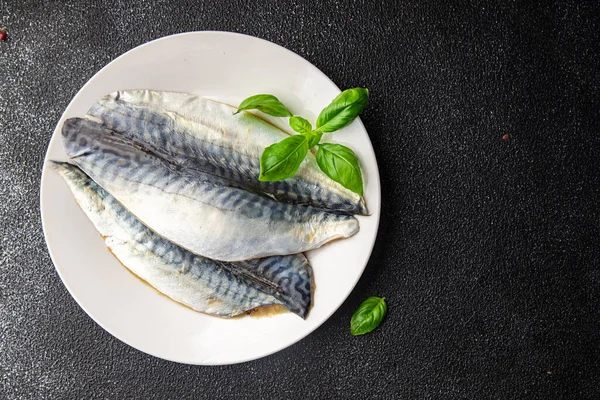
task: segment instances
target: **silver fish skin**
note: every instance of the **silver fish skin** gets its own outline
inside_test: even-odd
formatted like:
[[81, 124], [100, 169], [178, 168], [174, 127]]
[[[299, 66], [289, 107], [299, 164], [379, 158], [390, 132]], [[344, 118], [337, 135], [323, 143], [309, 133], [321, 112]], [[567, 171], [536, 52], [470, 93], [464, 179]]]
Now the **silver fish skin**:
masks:
[[276, 255], [297, 254], [316, 248], [334, 239], [352, 236], [359, 230], [358, 221], [353, 216], [326, 212], [311, 207], [286, 204], [239, 188], [229, 186], [226, 179], [207, 174], [202, 175], [198, 172], [190, 175], [182, 168], [172, 164], [159, 156], [139, 148], [100, 124], [86, 119], [74, 118], [66, 121], [62, 130], [64, 147], [71, 160], [103, 188], [112, 195], [143, 223], [160, 235], [196, 254], [216, 260], [227, 261], [240, 261]]
[[266, 194], [280, 201], [296, 204], [304, 204], [341, 213], [366, 215], [367, 209], [363, 198], [327, 177], [319, 168], [313, 155], [309, 153], [294, 177], [282, 181], [270, 182], [259, 182], [260, 158], [264, 148], [289, 136], [278, 128], [251, 114], [243, 112], [234, 116], [235, 108], [225, 104], [190, 94], [144, 90], [112, 92], [94, 104], [88, 112], [88, 116], [100, 120], [110, 128], [137, 142], [178, 165], [218, 175], [234, 181], [241, 187], [259, 193]]
[[215, 261], [194, 254], [166, 240], [149, 229], [124, 208], [116, 199], [103, 189], [76, 166], [66, 163], [51, 162], [47, 164], [64, 178], [78, 203], [104, 239], [106, 246], [125, 267], [159, 291], [174, 300], [200, 312], [225, 317], [231, 317], [262, 306], [280, 304], [304, 319], [309, 311], [311, 301], [311, 268], [303, 254], [288, 256], [278, 256], [236, 263]]

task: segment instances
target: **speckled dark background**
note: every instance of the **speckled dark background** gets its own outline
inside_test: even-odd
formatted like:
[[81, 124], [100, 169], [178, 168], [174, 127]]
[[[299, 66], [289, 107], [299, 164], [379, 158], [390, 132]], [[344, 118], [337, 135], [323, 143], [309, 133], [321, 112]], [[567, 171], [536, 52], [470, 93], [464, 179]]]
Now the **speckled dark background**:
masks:
[[[576, 1], [566, 3], [511, 1], [502, 6], [454, 6], [445, 1], [356, 2], [214, 1], [54, 1], [0, 0], [0, 25], [8, 25], [10, 38], [0, 46], [0, 399], [242, 398], [519, 399], [600, 399], [600, 37], [599, 7]], [[383, 187], [383, 214], [378, 240], [365, 274], [349, 299], [334, 316], [308, 338], [270, 357], [236, 366], [204, 367], [180, 365], [148, 356], [123, 344], [96, 325], [74, 302], [58, 277], [47, 254], [40, 223], [38, 186], [45, 149], [57, 120], [74, 94], [101, 67], [127, 50], [161, 36], [192, 30], [224, 30], [248, 33], [278, 43], [307, 58], [342, 87], [365, 86], [371, 89], [371, 101], [363, 117], [378, 157]], [[376, 332], [356, 339], [349, 334], [349, 317], [363, 298], [372, 294], [387, 296], [390, 315]]]

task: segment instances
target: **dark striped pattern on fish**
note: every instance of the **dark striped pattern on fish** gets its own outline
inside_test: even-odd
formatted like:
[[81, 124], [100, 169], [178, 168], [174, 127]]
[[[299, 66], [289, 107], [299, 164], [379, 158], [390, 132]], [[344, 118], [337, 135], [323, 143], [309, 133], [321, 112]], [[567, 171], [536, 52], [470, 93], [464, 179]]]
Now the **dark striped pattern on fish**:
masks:
[[304, 255], [277, 256], [236, 263], [216, 261], [196, 255], [172, 243], [156, 234], [132, 215], [115, 199], [77, 167], [66, 163], [50, 163], [52, 167], [66, 180], [79, 204], [103, 237], [107, 246], [122, 264], [165, 295], [198, 311], [220, 316], [231, 317], [260, 306], [282, 304], [289, 310], [303, 318], [307, 315], [311, 301], [311, 269]]
[[325, 212], [311, 207], [287, 204], [234, 187], [229, 186], [227, 179], [198, 172], [189, 174], [187, 169], [172, 164], [162, 157], [138, 148], [123, 137], [93, 121], [75, 118], [66, 121], [63, 128], [64, 144], [67, 153], [75, 163], [146, 225], [162, 236], [195, 253], [213, 259], [227, 261], [238, 261], [274, 255], [296, 254], [318, 247], [333, 239], [350, 236], [358, 231], [358, 221], [352, 216]]
[[[284, 198], [290, 194], [299, 198], [296, 204], [308, 204], [310, 200], [310, 193], [305, 189], [303, 193], [296, 194], [292, 190], [291, 184], [287, 181], [271, 182], [260, 182], [257, 178], [260, 165], [259, 160], [238, 152], [232, 148], [226, 148], [213, 143], [204, 142], [199, 146], [194, 137], [188, 134], [179, 134], [173, 120], [146, 107], [137, 107], [121, 101], [117, 101], [109, 103], [101, 100], [88, 111], [88, 115], [99, 118], [104, 125], [151, 152], [161, 155], [176, 165], [195, 171], [212, 174], [230, 180], [231, 184], [257, 192], [268, 193], [272, 192], [276, 193], [280, 192], [280, 197]], [[271, 190], [266, 191], [268, 185]]]
[[249, 113], [232, 115], [235, 109], [224, 104], [183, 93], [143, 91], [124, 91], [113, 93], [100, 100], [88, 111], [88, 115], [99, 119], [110, 128], [176, 164], [194, 170], [211, 173], [234, 181], [237, 186], [259, 193], [266, 194], [278, 200], [294, 204], [303, 204], [323, 209], [352, 214], [367, 214], [363, 199], [330, 179], [319, 170], [313, 157], [310, 153], [296, 176], [282, 181], [262, 182], [258, 180], [262, 150], [269, 145], [286, 137], [284, 132]]

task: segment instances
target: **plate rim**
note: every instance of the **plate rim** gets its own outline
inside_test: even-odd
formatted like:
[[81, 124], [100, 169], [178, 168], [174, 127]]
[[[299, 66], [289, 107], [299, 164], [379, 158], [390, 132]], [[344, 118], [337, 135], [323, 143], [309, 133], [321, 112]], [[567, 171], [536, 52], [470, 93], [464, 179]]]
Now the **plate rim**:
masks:
[[[44, 185], [49, 168], [46, 167], [52, 141], [64, 118], [82, 92], [106, 69], [130, 53], [157, 42], [173, 40], [183, 36], [230, 36], [259, 41], [264, 45], [274, 47], [279, 51], [283, 50], [288, 54], [298, 59], [330, 82], [338, 92], [342, 92], [338, 86], [324, 73], [310, 61], [281, 45], [259, 37], [236, 32], [212, 30], [204, 31], [190, 31], [164, 36], [138, 45], [121, 54], [99, 69], [76, 93], [61, 114], [49, 139], [42, 166], [42, 172], [39, 185], [40, 191], [40, 214], [43, 234], [47, 250], [55, 270], [69, 294], [81, 308], [92, 320], [113, 337], [143, 353], [165, 360], [190, 365], [203, 365], [207, 366], [220, 365], [231, 365], [243, 363], [269, 356], [296, 344], [321, 327], [346, 301], [362, 277], [370, 259], [379, 233], [381, 210], [381, 182], [378, 164], [370, 137], [360, 117], [354, 121], [366, 134], [369, 146], [368, 151], [372, 157], [378, 194], [376, 198], [376, 213], [369, 214], [368, 218], [375, 218], [376, 233], [370, 237], [370, 242], [364, 245], [369, 247], [367, 260], [361, 268], [360, 272], [339, 303], [329, 311], [325, 313], [325, 317], [315, 326], [293, 340], [268, 350], [258, 355], [241, 358], [236, 361], [214, 362], [190, 362], [186, 360], [181, 360], [160, 355], [139, 347], [127, 338], [123, 338], [114, 333], [101, 322], [97, 318], [83, 303], [75, 294], [71, 286], [62, 274], [56, 260], [56, 256], [48, 242], [48, 234], [46, 225], [44, 199], [47, 195]], [[368, 202], [367, 207], [371, 208]]]

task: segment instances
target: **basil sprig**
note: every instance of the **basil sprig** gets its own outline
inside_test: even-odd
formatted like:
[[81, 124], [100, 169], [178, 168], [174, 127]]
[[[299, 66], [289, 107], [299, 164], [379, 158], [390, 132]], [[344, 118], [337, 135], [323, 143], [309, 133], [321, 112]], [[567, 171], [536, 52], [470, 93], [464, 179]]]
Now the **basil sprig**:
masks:
[[259, 180], [264, 181], [277, 181], [286, 179], [295, 175], [309, 150], [318, 145], [316, 156], [318, 165], [325, 174], [348, 189], [362, 196], [363, 192], [363, 184], [361, 168], [358, 159], [352, 150], [340, 144], [320, 143], [324, 132], [333, 132], [349, 125], [362, 111], [368, 103], [368, 90], [364, 88], [356, 88], [343, 91], [326, 107], [322, 110], [317, 119], [315, 130], [308, 120], [300, 116], [295, 116], [274, 96], [266, 94], [255, 95], [244, 100], [240, 105], [236, 114], [244, 110], [256, 109], [273, 116], [290, 117], [289, 122], [290, 127], [299, 134], [285, 139], [266, 148], [261, 156]]
[[352, 335], [357, 336], [370, 332], [379, 326], [385, 317], [387, 310], [387, 305], [385, 301], [385, 297], [381, 298], [373, 296], [365, 300], [357, 309], [352, 316], [350, 324], [350, 331]]

